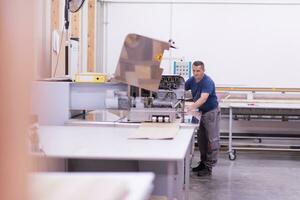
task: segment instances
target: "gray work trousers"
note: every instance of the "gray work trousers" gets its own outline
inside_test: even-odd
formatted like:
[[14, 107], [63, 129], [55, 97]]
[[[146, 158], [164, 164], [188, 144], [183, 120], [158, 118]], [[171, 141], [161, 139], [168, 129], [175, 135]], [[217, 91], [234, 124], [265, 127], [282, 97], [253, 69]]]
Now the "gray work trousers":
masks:
[[218, 157], [218, 153], [220, 146], [220, 141], [219, 143], [220, 137], [220, 122], [221, 116], [220, 109], [219, 107], [210, 111], [203, 114], [202, 113], [201, 119], [197, 133], [197, 141], [201, 156], [200, 155], [201, 161], [201, 162], [211, 169], [217, 162]]

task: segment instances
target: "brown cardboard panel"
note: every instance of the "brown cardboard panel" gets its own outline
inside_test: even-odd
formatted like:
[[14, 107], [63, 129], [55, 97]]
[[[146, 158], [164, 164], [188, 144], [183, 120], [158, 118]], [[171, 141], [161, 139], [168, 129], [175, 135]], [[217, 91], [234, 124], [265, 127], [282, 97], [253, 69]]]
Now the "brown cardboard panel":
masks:
[[180, 127], [178, 123], [142, 123], [139, 127], [139, 128], [134, 131], [130, 134], [128, 138], [131, 139], [150, 139], [154, 140], [165, 139], [173, 139], [178, 134]]
[[151, 66], [147, 65], [136, 65], [135, 68], [136, 70], [135, 71], [138, 75], [140, 77], [143, 79], [150, 79], [151, 77]]
[[125, 72], [125, 83], [130, 83], [128, 82], [132, 83], [130, 85], [138, 86], [136, 85], [138, 85], [138, 81], [136, 72], [132, 72], [128, 71], [129, 72]]
[[121, 82], [124, 82], [130, 85], [136, 86], [145, 89], [153, 91], [157, 91], [159, 86], [160, 81], [163, 70], [160, 66], [161, 61], [164, 50], [169, 50], [169, 43], [157, 40], [143, 36], [135, 34], [129, 34], [125, 39], [115, 73], [115, 79]]

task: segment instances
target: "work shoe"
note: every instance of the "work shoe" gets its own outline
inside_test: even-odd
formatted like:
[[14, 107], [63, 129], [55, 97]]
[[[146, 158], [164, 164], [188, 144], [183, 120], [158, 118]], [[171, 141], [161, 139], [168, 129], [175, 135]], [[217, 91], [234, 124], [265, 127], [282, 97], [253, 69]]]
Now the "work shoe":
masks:
[[206, 166], [205, 165], [204, 169], [203, 169], [199, 171], [198, 170], [197, 176], [211, 176], [212, 174], [212, 169]]
[[198, 172], [206, 168], [205, 167], [205, 166], [203, 162], [199, 162], [199, 165], [196, 167], [192, 168], [193, 173], [194, 172]]

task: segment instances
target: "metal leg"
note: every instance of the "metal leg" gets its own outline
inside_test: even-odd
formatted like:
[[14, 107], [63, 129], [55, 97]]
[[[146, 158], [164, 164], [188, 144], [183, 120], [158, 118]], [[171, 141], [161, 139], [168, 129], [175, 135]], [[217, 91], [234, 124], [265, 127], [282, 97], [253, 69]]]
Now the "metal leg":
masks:
[[236, 158], [236, 151], [233, 149], [232, 144], [232, 120], [233, 116], [232, 111], [232, 107], [230, 107], [229, 110], [229, 142], [228, 146], [229, 150], [228, 148], [229, 158], [231, 160], [235, 160]]
[[232, 150], [232, 109], [230, 106], [229, 111], [229, 142], [228, 147], [229, 149], [228, 150], [229, 154]]
[[[191, 145], [190, 143], [191, 146], [189, 152], [190, 150], [190, 162], [191, 164], [194, 156], [195, 142], [195, 137], [197, 128], [196, 130], [195, 128], [191, 141]], [[191, 167], [190, 165], [189, 167]]]
[[189, 186], [190, 180], [190, 170], [191, 160], [191, 156], [193, 153], [194, 139], [192, 138], [190, 145], [190, 146], [187, 152], [184, 160], [185, 164], [184, 169], [185, 169], [184, 180], [184, 199], [187, 200], [189, 199], [189, 190], [190, 184]]

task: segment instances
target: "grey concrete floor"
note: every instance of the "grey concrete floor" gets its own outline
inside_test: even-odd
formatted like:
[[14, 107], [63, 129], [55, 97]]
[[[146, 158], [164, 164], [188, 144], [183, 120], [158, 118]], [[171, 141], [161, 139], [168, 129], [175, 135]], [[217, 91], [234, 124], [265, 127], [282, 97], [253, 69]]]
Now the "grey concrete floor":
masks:
[[[234, 162], [229, 160], [226, 152], [220, 152], [218, 163], [213, 169], [213, 173], [211, 177], [199, 177], [191, 171], [190, 188], [190, 199], [193, 200], [271, 200], [300, 200], [300, 152], [264, 152], [260, 151], [256, 152], [250, 151], [245, 152], [239, 151], [237, 154], [237, 158]], [[196, 166], [199, 159], [199, 151], [195, 151], [192, 163], [192, 166]]]

